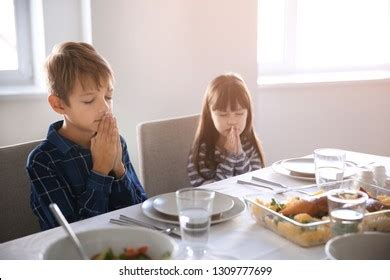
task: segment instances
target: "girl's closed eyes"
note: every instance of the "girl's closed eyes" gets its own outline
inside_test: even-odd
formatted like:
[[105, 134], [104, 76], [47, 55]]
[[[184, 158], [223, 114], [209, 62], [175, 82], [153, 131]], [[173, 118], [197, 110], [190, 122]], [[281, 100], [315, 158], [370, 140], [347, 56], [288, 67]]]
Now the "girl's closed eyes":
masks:
[[[215, 110], [215, 114], [218, 116], [223, 117], [227, 117], [229, 114], [228, 112], [216, 111]], [[246, 110], [238, 110], [240, 111], [235, 111], [231, 112], [229, 113], [233, 114], [240, 116], [244, 115]]]
[[218, 115], [216, 116], [225, 117], [229, 115], [226, 113], [217, 112], [216, 114]]

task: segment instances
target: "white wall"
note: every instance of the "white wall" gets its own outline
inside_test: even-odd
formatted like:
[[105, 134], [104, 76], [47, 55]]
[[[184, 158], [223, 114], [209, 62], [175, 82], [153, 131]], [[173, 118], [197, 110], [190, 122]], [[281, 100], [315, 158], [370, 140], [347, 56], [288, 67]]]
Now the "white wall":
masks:
[[[115, 109], [123, 135], [127, 139], [131, 156], [136, 164], [136, 124], [143, 121], [195, 113], [200, 111], [202, 97], [207, 83], [216, 75], [228, 71], [241, 73], [252, 92], [256, 110], [255, 125], [264, 144], [268, 163], [282, 158], [310, 154], [314, 148], [329, 146], [390, 156], [390, 132], [388, 128], [390, 121], [390, 81], [341, 83], [258, 89], [256, 83], [256, 0], [209, 0], [93, 0], [92, 5], [92, 28], [94, 45], [111, 64], [116, 74]], [[23, 100], [0, 99], [0, 128], [3, 133], [0, 137], [0, 146], [45, 136], [48, 124], [56, 117], [48, 111], [45, 99], [30, 99]]]

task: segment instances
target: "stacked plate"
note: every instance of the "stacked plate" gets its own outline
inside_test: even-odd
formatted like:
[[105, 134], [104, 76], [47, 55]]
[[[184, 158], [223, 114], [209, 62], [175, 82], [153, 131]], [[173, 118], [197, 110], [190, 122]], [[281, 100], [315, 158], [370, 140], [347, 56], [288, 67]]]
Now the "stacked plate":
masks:
[[[175, 192], [172, 192], [156, 196], [148, 199], [142, 205], [142, 210], [145, 215], [150, 218], [159, 221], [167, 223], [175, 224], [179, 224], [178, 212], [176, 202]], [[245, 204], [238, 198], [230, 196], [217, 192], [216, 191], [213, 206], [211, 223], [213, 224], [218, 223], [229, 220], [237, 216], [242, 213], [245, 209]]]
[[[287, 159], [275, 162], [272, 166], [275, 172], [299, 179], [313, 181], [315, 180], [315, 167], [313, 158], [290, 158], [292, 159]], [[348, 178], [355, 174], [356, 170], [356, 164], [348, 161], [346, 164], [346, 168], [344, 174], [344, 178]]]

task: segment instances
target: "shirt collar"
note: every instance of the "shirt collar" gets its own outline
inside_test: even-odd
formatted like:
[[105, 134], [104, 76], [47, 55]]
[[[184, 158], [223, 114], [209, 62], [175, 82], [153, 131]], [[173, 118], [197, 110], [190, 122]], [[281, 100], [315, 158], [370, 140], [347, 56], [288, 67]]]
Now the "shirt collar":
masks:
[[47, 136], [47, 140], [57, 147], [61, 152], [65, 154], [69, 152], [73, 147], [77, 147], [79, 146], [75, 143], [64, 137], [58, 133], [58, 130], [62, 127], [63, 123], [63, 121], [59, 121], [50, 125], [49, 128]]

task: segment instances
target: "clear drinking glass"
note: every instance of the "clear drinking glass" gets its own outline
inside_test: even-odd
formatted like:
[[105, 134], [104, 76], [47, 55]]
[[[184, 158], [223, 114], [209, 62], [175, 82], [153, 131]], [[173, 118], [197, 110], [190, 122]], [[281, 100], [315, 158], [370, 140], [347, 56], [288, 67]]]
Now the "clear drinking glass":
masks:
[[335, 189], [328, 191], [327, 196], [332, 236], [334, 236], [351, 233], [357, 233], [362, 232], [362, 223], [365, 211], [366, 201], [368, 199], [368, 195], [364, 192], [358, 190], [348, 189]]
[[214, 197], [216, 192], [208, 190], [193, 188], [185, 188], [176, 191], [176, 201], [179, 215], [181, 234], [184, 247], [184, 251], [181, 258], [188, 259], [200, 259], [205, 258], [210, 227], [210, 223]]
[[314, 154], [315, 172], [316, 182], [319, 188], [326, 183], [343, 180], [344, 173], [345, 167], [346, 155], [345, 151], [337, 149], [331, 149], [325, 148], [327, 149], [315, 149]]

